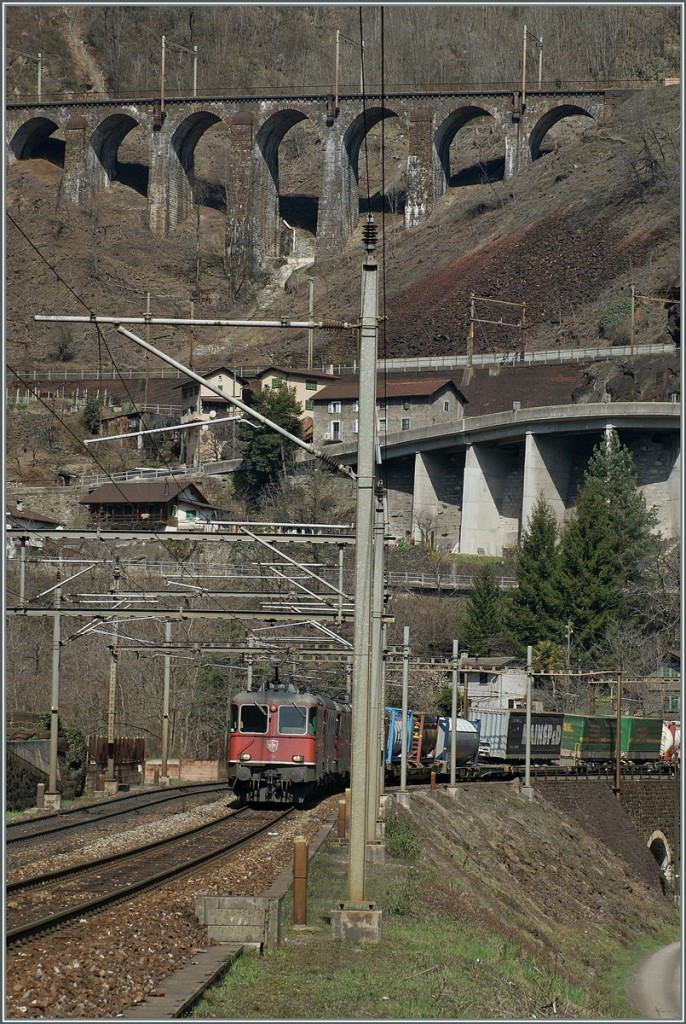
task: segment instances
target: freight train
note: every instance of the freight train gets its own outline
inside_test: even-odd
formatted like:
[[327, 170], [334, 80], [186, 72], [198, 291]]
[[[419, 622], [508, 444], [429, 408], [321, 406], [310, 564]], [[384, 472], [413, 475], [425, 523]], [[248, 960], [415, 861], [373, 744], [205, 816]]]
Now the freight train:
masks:
[[[350, 783], [352, 708], [347, 698], [337, 699], [306, 689], [276, 683], [236, 694], [231, 701], [227, 780], [239, 800], [250, 803], [302, 804], [310, 795], [343, 788]], [[534, 712], [531, 716], [531, 765], [567, 764], [574, 770], [615, 760], [616, 717], [588, 716]], [[400, 709], [386, 707], [384, 715], [385, 730], [384, 755], [387, 782], [393, 783], [400, 775], [404, 741], [408, 781], [426, 779], [432, 771], [441, 776], [451, 771], [452, 719], [408, 710], [404, 739]], [[512, 772], [524, 764], [526, 753], [526, 713], [522, 710], [473, 710], [470, 719], [457, 718], [455, 732], [455, 764], [474, 770], [480, 765], [487, 777], [495, 771]], [[659, 718], [621, 716], [620, 756], [626, 763], [662, 763], [679, 757], [680, 729], [677, 722], [665, 723]]]

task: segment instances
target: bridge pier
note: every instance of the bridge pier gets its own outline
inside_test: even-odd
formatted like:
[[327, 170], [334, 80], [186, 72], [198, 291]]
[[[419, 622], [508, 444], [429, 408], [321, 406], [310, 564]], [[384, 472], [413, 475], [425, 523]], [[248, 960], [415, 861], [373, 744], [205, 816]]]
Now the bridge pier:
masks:
[[463, 504], [460, 538], [460, 549], [461, 553], [496, 555], [501, 555], [503, 548], [513, 548], [518, 543], [520, 521], [519, 510], [521, 506], [510, 492], [512, 480], [519, 463], [518, 451], [471, 444], [466, 451]]
[[234, 115], [229, 124], [229, 155], [230, 167], [226, 182], [227, 219], [225, 249], [228, 274], [232, 286], [243, 277], [252, 259], [253, 243], [253, 181], [252, 168], [254, 137], [254, 115], [250, 112], [239, 112]]
[[71, 116], [65, 128], [65, 145], [64, 168], [62, 182], [64, 194], [73, 202], [77, 204], [82, 203], [92, 196], [92, 169], [87, 166], [87, 121], [80, 115], [76, 114]]
[[357, 223], [359, 207], [357, 183], [350, 166], [350, 157], [345, 147], [344, 126], [339, 117], [328, 117], [322, 131], [321, 162], [321, 176], [316, 239], [317, 255], [340, 252], [351, 236]]
[[412, 536], [414, 541], [420, 543], [426, 542], [445, 549], [452, 550], [457, 547], [460, 535], [460, 498], [462, 470], [461, 461], [456, 467], [451, 459], [430, 452], [417, 452], [414, 457], [414, 470], [412, 520]]
[[414, 228], [424, 221], [431, 211], [437, 198], [432, 163], [433, 116], [430, 110], [422, 108], [410, 112], [408, 130], [409, 153], [407, 159], [406, 182], [405, 229]]
[[522, 511], [521, 518], [522, 529], [526, 528], [535, 505], [541, 493], [551, 507], [560, 526], [563, 524], [569, 494], [572, 471], [574, 442], [550, 436], [537, 435], [530, 431], [526, 433], [525, 446]]

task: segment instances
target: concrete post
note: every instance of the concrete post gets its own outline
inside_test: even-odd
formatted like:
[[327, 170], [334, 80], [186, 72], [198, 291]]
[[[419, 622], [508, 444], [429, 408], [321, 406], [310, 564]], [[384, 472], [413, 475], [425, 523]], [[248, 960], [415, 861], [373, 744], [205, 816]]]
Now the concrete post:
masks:
[[400, 789], [403, 794], [406, 790], [407, 786], [407, 745], [409, 690], [409, 659], [410, 655], [409, 634], [409, 626], [403, 626], [403, 669], [401, 721], [402, 725]]
[[367, 742], [367, 724], [369, 712], [371, 617], [371, 580], [375, 469], [377, 322], [377, 263], [370, 258], [363, 267], [361, 313], [358, 461], [356, 527], [356, 591], [355, 596], [352, 749], [351, 754], [351, 795], [349, 877], [349, 903], [359, 903], [365, 900], [366, 819], [368, 755]]
[[305, 925], [307, 920], [307, 892], [308, 870], [308, 839], [304, 836], [294, 837], [293, 874], [293, 898], [292, 925]]
[[332, 936], [335, 940], [380, 942], [381, 911], [375, 909], [374, 901], [365, 900], [367, 774], [369, 769], [368, 724], [370, 694], [371, 574], [372, 539], [374, 515], [374, 485], [376, 434], [376, 371], [378, 324], [378, 266], [372, 255], [375, 245], [373, 224], [368, 222], [365, 234], [368, 259], [363, 267], [360, 340], [359, 421], [356, 532], [356, 590], [355, 597], [353, 703], [351, 766], [351, 805], [349, 843], [348, 902], [331, 911]]
[[379, 766], [383, 759], [382, 743], [379, 742], [382, 709], [381, 698], [381, 677], [383, 649], [382, 642], [382, 624], [384, 600], [384, 499], [382, 486], [377, 484], [374, 530], [374, 553], [372, 597], [371, 652], [369, 738], [370, 771], [368, 780], [367, 843], [375, 843], [377, 839], [377, 822], [379, 815], [380, 789], [380, 775]]
[[56, 612], [53, 623], [52, 663], [52, 686], [49, 765], [49, 776], [48, 791], [45, 795], [44, 804], [55, 809], [59, 809], [62, 800], [57, 787], [57, 761], [58, 745], [59, 711], [60, 658], [61, 646], [61, 618], [59, 612], [61, 600], [61, 587], [58, 586], [55, 592], [55, 606]]
[[164, 672], [164, 681], [162, 727], [161, 770], [160, 780], [164, 786], [169, 783], [168, 772], [169, 717], [171, 661], [169, 646], [171, 642], [171, 633], [172, 623], [168, 619], [165, 623], [165, 643]]

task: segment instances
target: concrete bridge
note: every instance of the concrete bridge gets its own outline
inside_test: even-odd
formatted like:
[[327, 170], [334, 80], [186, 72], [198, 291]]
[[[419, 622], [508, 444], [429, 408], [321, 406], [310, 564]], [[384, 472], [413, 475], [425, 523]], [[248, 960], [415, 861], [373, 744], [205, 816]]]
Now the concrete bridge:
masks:
[[[226, 208], [226, 252], [229, 269], [255, 268], [281, 253], [282, 226], [279, 203], [279, 151], [290, 129], [306, 120], [313, 126], [319, 145], [321, 171], [316, 220], [317, 253], [336, 252], [343, 248], [357, 225], [360, 210], [359, 181], [360, 152], [367, 134], [385, 119], [399, 118], [402, 137], [407, 140], [404, 216], [407, 229], [422, 223], [451, 181], [451, 145], [462, 128], [476, 121], [489, 126], [500, 143], [505, 179], [517, 174], [540, 155], [547, 132], [563, 118], [583, 116], [593, 120], [601, 119], [627, 98], [631, 90], [597, 89], [530, 91], [524, 103], [520, 92], [504, 90], [366, 95], [343, 96], [303, 95], [223, 98], [209, 97], [156, 99], [99, 99], [6, 104], [6, 150], [8, 166], [18, 160], [44, 156], [63, 168], [62, 194], [76, 204], [87, 203], [116, 179], [126, 180], [126, 169], [117, 156], [126, 136], [135, 131], [143, 157], [138, 188], [147, 196], [150, 230], [164, 236], [182, 222], [199, 202]], [[221, 133], [227, 161], [219, 182], [200, 182], [195, 173], [195, 150], [205, 133], [216, 125]]]
[[[399, 540], [409, 531], [417, 542], [431, 537], [437, 546], [465, 553], [497, 556], [518, 543], [540, 493], [547, 499], [562, 525], [574, 502], [594, 447], [608, 428], [613, 426], [634, 457], [638, 486], [651, 506], [658, 510], [658, 527], [666, 538], [680, 536], [680, 405], [672, 402], [617, 402], [549, 406], [467, 417], [442, 427], [423, 427], [381, 436], [380, 442], [390, 515], [390, 533]], [[327, 445], [326, 451], [342, 463], [356, 465], [357, 443]]]

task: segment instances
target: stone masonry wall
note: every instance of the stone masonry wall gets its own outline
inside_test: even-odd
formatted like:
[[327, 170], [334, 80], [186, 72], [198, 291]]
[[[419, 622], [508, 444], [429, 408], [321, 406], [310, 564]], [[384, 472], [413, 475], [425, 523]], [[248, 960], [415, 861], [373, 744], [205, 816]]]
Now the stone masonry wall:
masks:
[[[554, 804], [575, 820], [591, 835], [605, 844], [613, 856], [620, 857], [650, 886], [664, 892], [666, 884], [657, 862], [649, 851], [648, 839], [661, 820], [666, 826], [670, 823], [653, 804], [656, 799], [667, 804], [674, 799], [673, 780], [666, 780], [622, 782], [621, 800], [617, 800], [612, 790], [613, 781], [590, 778], [575, 780], [535, 780], [534, 791], [544, 799]], [[672, 842], [673, 828], [663, 829], [668, 840]], [[651, 828], [647, 823], [652, 819], [655, 823]]]

